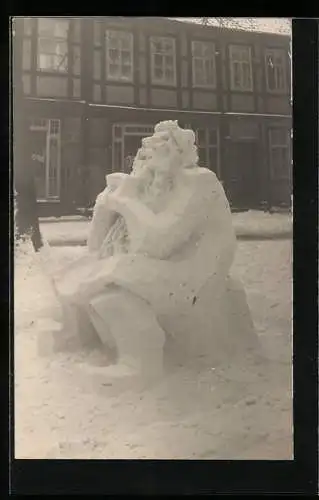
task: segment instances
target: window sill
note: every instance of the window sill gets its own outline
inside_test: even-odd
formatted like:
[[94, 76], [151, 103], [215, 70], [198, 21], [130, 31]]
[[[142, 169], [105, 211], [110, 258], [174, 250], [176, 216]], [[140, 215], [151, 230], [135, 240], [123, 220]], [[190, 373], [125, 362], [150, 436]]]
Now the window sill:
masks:
[[267, 93], [271, 95], [275, 95], [284, 96], [290, 97], [288, 90], [289, 89], [279, 90], [271, 90], [267, 88]]
[[47, 74], [52, 75], [68, 75], [70, 71], [66, 70], [55, 69], [39, 68], [37, 66], [37, 70], [38, 75], [45, 75]]
[[290, 178], [288, 177], [283, 177], [271, 176], [270, 180], [273, 182], [290, 182]]
[[232, 92], [243, 93], [247, 94], [251, 94], [255, 93], [255, 92], [253, 88], [249, 89], [245, 89], [235, 88], [231, 87], [230, 90]]
[[216, 91], [217, 90], [217, 86], [215, 85], [207, 85], [193, 84], [192, 87], [193, 89], [204, 90]]
[[[122, 79], [114, 78], [114, 79], [108, 76], [105, 81], [106, 83], [111, 84], [109, 83], [121, 84], [125, 84], [130, 85], [134, 84], [134, 79], [128, 80], [130, 79]], [[101, 80], [99, 80], [99, 83], [101, 83]]]
[[38, 197], [37, 202], [42, 203], [58, 203], [60, 202], [60, 198], [48, 198], [42, 199], [44, 198], [39, 198]]
[[159, 81], [151, 80], [151, 85], [159, 87], [172, 88], [176, 89], [177, 87], [177, 86], [176, 82], [170, 83], [166, 83], [162, 81]]

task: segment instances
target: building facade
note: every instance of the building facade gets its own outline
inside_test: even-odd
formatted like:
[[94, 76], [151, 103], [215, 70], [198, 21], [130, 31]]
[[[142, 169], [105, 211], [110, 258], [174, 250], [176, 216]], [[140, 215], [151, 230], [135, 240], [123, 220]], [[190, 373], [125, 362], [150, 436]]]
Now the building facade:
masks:
[[290, 36], [226, 29], [181, 22], [164, 18], [120, 17], [92, 18], [17, 18], [15, 31], [16, 59], [14, 81], [21, 82], [26, 137], [25, 168], [34, 168], [41, 214], [72, 213], [78, 208], [92, 205], [98, 192], [105, 186], [105, 175], [113, 171], [128, 171], [143, 137], [152, 134], [155, 124], [162, 120], [177, 119], [180, 126], [192, 128], [196, 133], [200, 164], [214, 170], [222, 182], [231, 205], [235, 208], [255, 208], [264, 205], [289, 205], [291, 192], [291, 107]]

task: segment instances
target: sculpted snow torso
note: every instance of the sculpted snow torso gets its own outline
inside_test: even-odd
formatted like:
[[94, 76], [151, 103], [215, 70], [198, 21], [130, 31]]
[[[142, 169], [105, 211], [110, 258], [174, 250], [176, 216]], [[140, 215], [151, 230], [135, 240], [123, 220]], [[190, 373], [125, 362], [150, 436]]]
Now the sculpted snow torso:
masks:
[[[211, 308], [207, 296], [219, 307], [218, 298], [224, 296], [228, 285], [228, 275], [235, 252], [235, 237], [232, 227], [230, 210], [222, 187], [213, 172], [197, 166], [197, 155], [192, 132], [179, 129], [175, 122], [163, 122], [156, 127], [154, 136], [144, 140], [135, 160], [132, 175], [112, 174], [107, 177], [107, 187], [97, 198], [88, 244], [88, 254], [74, 265], [57, 284], [63, 301], [67, 301], [74, 307], [88, 309], [95, 321], [99, 336], [103, 339], [103, 328], [113, 330], [112, 335], [120, 351], [127, 351], [128, 344], [135, 352], [133, 357], [141, 357], [139, 365], [143, 365], [143, 346], [136, 352], [136, 339], [145, 346], [145, 357], [151, 345], [157, 346], [157, 357], [161, 360], [160, 352], [167, 336], [182, 334], [190, 345], [190, 336], [202, 335], [203, 342], [212, 335], [211, 331], [196, 332], [196, 329], [212, 330], [214, 321], [222, 336], [225, 327], [218, 325], [217, 316], [212, 321], [204, 319], [206, 313], [212, 319]], [[135, 333], [129, 315], [137, 316], [141, 313], [145, 320], [145, 325], [139, 324]], [[128, 316], [120, 326], [118, 318], [110, 318], [110, 306], [114, 312], [118, 304], [118, 315]], [[124, 341], [122, 333], [126, 328], [132, 330]], [[142, 339], [141, 332], [152, 330]], [[116, 330], [120, 338], [114, 338]]]

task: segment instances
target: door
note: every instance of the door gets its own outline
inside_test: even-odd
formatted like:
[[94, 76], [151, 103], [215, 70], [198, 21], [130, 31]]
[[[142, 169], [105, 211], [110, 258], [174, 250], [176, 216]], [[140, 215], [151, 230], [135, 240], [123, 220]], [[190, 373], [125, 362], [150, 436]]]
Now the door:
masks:
[[47, 133], [46, 129], [44, 130], [36, 130], [32, 131], [30, 135], [31, 155], [31, 160], [34, 166], [35, 178], [36, 191], [37, 199], [46, 199], [46, 141]]
[[150, 125], [132, 124], [114, 123], [112, 129], [112, 171], [115, 172], [121, 171], [127, 173], [131, 173], [132, 164], [138, 150], [142, 144], [142, 140], [144, 137], [151, 136], [154, 132], [154, 126]]
[[60, 121], [55, 119], [37, 119], [32, 121], [30, 128], [31, 160], [35, 169], [35, 177], [37, 197], [38, 200], [59, 200], [60, 194], [60, 180], [61, 158]]
[[252, 141], [241, 141], [239, 142], [232, 142], [230, 146], [230, 151], [227, 171], [226, 190], [227, 195], [231, 205], [235, 208], [254, 208], [258, 203], [258, 168], [257, 147], [257, 143]]

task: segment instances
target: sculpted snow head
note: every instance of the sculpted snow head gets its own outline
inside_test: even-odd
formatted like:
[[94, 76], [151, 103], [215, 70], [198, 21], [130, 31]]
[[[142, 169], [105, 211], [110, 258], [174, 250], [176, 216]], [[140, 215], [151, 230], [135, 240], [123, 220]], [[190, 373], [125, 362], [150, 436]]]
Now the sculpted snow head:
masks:
[[137, 154], [133, 164], [133, 172], [135, 175], [150, 176], [152, 177], [160, 175], [173, 175], [177, 174], [179, 169], [184, 168], [196, 167], [198, 159], [197, 150], [195, 143], [195, 135], [193, 131], [179, 128], [177, 121], [164, 121], [159, 123], [155, 126], [154, 133], [151, 137], [147, 137], [142, 140], [142, 145]]

